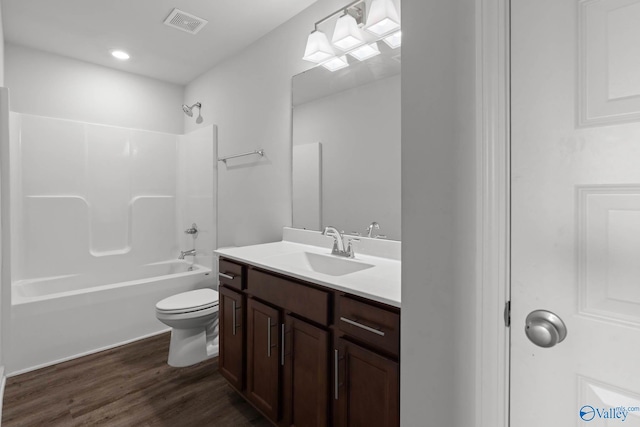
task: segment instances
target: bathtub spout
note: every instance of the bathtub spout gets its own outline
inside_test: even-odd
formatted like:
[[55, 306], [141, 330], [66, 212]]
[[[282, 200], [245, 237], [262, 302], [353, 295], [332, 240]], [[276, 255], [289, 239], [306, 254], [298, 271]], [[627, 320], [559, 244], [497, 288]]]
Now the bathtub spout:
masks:
[[185, 258], [185, 256], [195, 256], [196, 254], [195, 248], [191, 250], [185, 251], [181, 251], [181, 252], [178, 258], [180, 260], [184, 260]]

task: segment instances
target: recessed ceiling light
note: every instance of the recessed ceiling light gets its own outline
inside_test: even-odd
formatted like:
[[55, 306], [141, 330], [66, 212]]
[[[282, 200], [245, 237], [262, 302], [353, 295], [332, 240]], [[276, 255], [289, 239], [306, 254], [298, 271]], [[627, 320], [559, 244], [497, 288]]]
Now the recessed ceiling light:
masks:
[[130, 56], [127, 52], [120, 50], [112, 50], [111, 52], [112, 56], [120, 60], [127, 60], [131, 57]]

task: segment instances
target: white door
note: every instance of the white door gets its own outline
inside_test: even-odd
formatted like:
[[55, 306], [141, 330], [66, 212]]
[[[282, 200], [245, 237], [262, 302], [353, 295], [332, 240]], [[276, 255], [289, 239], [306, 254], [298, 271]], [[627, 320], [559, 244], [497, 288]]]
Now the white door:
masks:
[[[510, 409], [511, 427], [640, 426], [640, 0], [511, 0], [512, 166], [512, 253], [511, 396]], [[527, 314], [539, 309], [555, 313], [568, 328], [565, 340], [548, 349], [536, 345], [524, 334]], [[542, 318], [531, 324], [529, 329], [545, 346], [553, 343], [556, 328]]]

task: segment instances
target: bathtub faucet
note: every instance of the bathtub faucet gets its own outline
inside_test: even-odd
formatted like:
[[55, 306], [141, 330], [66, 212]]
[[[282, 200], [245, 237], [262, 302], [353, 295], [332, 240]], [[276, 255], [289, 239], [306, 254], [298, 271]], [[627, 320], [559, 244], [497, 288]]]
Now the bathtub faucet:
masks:
[[196, 255], [196, 251], [195, 249], [191, 249], [193, 250], [181, 251], [179, 256], [178, 259], [180, 260], [184, 260], [185, 256], [194, 256]]

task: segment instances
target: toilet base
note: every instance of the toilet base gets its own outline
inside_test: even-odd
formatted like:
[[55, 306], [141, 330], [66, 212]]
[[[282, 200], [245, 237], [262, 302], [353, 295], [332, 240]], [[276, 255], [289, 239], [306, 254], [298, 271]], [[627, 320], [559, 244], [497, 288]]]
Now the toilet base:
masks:
[[171, 333], [171, 338], [168, 359], [168, 364], [173, 367], [187, 367], [201, 362], [210, 358], [218, 356], [218, 337], [217, 320], [207, 328], [183, 329], [172, 328]]
[[199, 363], [207, 358], [206, 345], [206, 333], [204, 329], [200, 330], [188, 330], [172, 329], [168, 360], [168, 364], [173, 367], [184, 367], [193, 365]]

